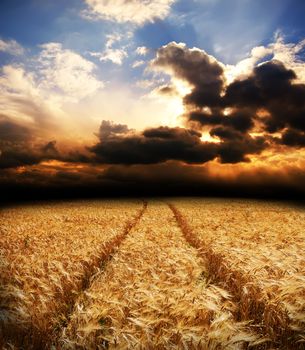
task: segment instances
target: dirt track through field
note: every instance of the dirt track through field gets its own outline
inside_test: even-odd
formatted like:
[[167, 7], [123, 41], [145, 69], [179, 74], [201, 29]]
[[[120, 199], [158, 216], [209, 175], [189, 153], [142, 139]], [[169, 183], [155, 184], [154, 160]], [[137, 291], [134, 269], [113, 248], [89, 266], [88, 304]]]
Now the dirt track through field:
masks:
[[[30, 246], [26, 251], [23, 246], [23, 239], [17, 239], [13, 242], [16, 253], [25, 250], [27, 254], [26, 258], [13, 263], [24, 267], [17, 270], [10, 269], [15, 273], [1, 273], [0, 300], [0, 349], [28, 349], [32, 350], [50, 349], [50, 343], [57, 339], [62, 329], [68, 320], [78, 297], [90, 286], [91, 280], [99, 268], [100, 272], [109, 262], [122, 242], [140, 220], [146, 209], [147, 202], [143, 201], [142, 206], [133, 211], [135, 204], [131, 202], [129, 216], [125, 215], [123, 206], [121, 216], [116, 213], [109, 222], [105, 222], [103, 227], [99, 228], [103, 219], [107, 219], [105, 207], [101, 206], [97, 211], [98, 215], [94, 215], [94, 205], [84, 212], [83, 208], [77, 210], [77, 215], [73, 215], [73, 207], [65, 211], [64, 222], [62, 220], [60, 208], [61, 204], [52, 208], [51, 215], [49, 207], [42, 207], [42, 212], [46, 211], [45, 221], [50, 223], [48, 229], [43, 228], [39, 234], [44, 237], [39, 241], [30, 231], [36, 232], [41, 225], [39, 218], [29, 216], [34, 222], [25, 221], [25, 227], [30, 224], [28, 240], [38, 240], [35, 244], [31, 242]], [[43, 244], [51, 233], [54, 239], [49, 243], [54, 248], [50, 251], [44, 251], [39, 244]], [[57, 270], [45, 274], [45, 269], [49, 262], [62, 268], [57, 273]], [[75, 242], [82, 243], [83, 249], [75, 250], [76, 245], [70, 240], [76, 230], [84, 231], [76, 235]], [[19, 283], [18, 287], [13, 284], [15, 274], [21, 281], [23, 276], [27, 277], [23, 285]], [[37, 280], [44, 288], [38, 289], [30, 288]], [[52, 222], [53, 216], [58, 216], [59, 230]], [[65, 246], [66, 242], [70, 242], [70, 260]], [[51, 287], [53, 281], [57, 282], [54, 293]], [[108, 207], [111, 215], [112, 206], [117, 207], [109, 202]], [[27, 259], [31, 259], [36, 264], [26, 264]], [[38, 277], [32, 272], [36, 270], [42, 272]], [[69, 262], [70, 269], [65, 270], [67, 263], [65, 259]], [[20, 224], [20, 230], [24, 230], [24, 226]], [[65, 262], [65, 268], [60, 263]], [[71, 222], [76, 224], [71, 227]], [[96, 238], [93, 242], [89, 239]], [[122, 220], [118, 223], [118, 217]], [[41, 269], [39, 263], [43, 265]], [[91, 216], [87, 217], [90, 212]], [[56, 236], [57, 232], [61, 233]]]
[[[245, 222], [237, 215], [238, 211], [245, 215], [245, 211], [233, 207], [227, 216], [222, 214], [222, 228], [225, 222], [230, 228], [229, 232], [220, 236], [216, 228], [220, 226], [214, 222], [215, 218], [211, 215], [212, 207], [204, 202], [199, 213], [195, 214], [194, 210], [189, 211], [179, 200], [168, 203], [188, 243], [198, 250], [206, 263], [211, 281], [224, 287], [230, 292], [235, 303], [239, 305], [235, 310], [235, 319], [241, 321], [250, 321], [249, 326], [267, 340], [259, 345], [257, 349], [305, 349], [304, 308], [304, 279], [302, 273], [302, 253], [298, 255], [298, 250], [302, 249], [302, 245], [297, 244], [298, 237], [302, 237], [299, 221], [302, 222], [302, 213], [297, 213], [294, 207], [293, 236], [289, 235], [289, 221], [291, 214], [291, 207], [282, 208], [273, 204], [273, 216], [266, 214], [271, 211], [267, 203], [264, 211], [261, 204], [248, 202], [248, 208], [253, 216], [246, 225], [253, 238], [246, 237]], [[219, 209], [219, 204], [215, 200], [213, 210]], [[282, 233], [278, 223], [286, 225]], [[281, 236], [284, 237], [285, 245], [280, 246]], [[260, 210], [269, 220], [265, 223]], [[196, 205], [197, 211], [200, 207], [200, 200]], [[260, 218], [257, 222], [253, 221], [253, 217]], [[233, 223], [240, 219], [239, 226]], [[221, 214], [219, 213], [216, 220], [220, 220]], [[240, 206], [246, 204], [241, 201]], [[286, 213], [286, 217], [280, 216]], [[237, 236], [233, 236], [235, 230]], [[252, 254], [256, 250], [258, 254]]]
[[245, 345], [247, 340], [252, 341], [254, 337], [244, 332], [243, 326], [235, 322], [232, 316], [232, 311], [235, 307], [226, 291], [214, 285], [208, 284], [204, 264], [197, 251], [187, 243], [173, 213], [165, 203], [151, 201], [139, 222], [130, 232], [112, 259], [94, 280], [90, 287], [77, 302], [68, 325], [63, 332], [60, 343], [61, 348], [100, 349], [111, 348], [129, 349], [240, 349]]

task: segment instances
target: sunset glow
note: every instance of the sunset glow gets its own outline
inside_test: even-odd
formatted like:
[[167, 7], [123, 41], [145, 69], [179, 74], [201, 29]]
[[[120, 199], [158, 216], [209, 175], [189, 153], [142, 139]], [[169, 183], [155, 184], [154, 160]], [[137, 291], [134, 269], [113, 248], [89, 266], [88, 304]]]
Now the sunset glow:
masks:
[[[230, 7], [222, 1], [197, 1], [169, 0], [144, 2], [140, 0], [129, 1], [79, 0], [69, 5], [56, 1], [39, 3], [33, 0], [19, 4], [15, 1], [1, 3], [0, 46], [0, 186], [27, 185], [62, 188], [66, 186], [90, 186], [102, 188], [108, 183], [129, 187], [131, 175], [133, 184], [142, 178], [145, 187], [145, 174], [152, 168], [162, 168], [162, 172], [152, 172], [156, 187], [166, 173], [171, 174], [173, 165], [176, 169], [173, 183], [188, 185], [195, 179], [201, 189], [211, 182], [216, 173], [225, 189], [228, 180], [241, 178], [254, 191], [252, 177], [259, 186], [268, 186], [265, 174], [270, 182], [274, 175], [277, 183], [300, 190], [305, 172], [303, 159], [305, 143], [305, 65], [304, 61], [305, 33], [303, 24], [304, 4], [296, 0], [265, 3], [234, 0], [230, 1]], [[221, 30], [223, 22], [227, 24], [225, 30]], [[202, 170], [206, 169], [205, 175], [200, 175]]]

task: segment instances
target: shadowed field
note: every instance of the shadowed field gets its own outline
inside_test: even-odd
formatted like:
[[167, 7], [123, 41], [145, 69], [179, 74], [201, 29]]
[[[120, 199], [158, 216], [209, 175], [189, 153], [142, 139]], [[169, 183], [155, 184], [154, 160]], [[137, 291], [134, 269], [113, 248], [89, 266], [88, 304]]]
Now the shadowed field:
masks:
[[303, 209], [282, 204], [241, 200], [201, 199], [169, 199], [165, 200], [112, 200], [47, 203], [3, 208], [0, 215], [1, 277], [0, 301], [1, 321], [0, 345], [4, 349], [244, 349], [305, 349], [305, 213]]

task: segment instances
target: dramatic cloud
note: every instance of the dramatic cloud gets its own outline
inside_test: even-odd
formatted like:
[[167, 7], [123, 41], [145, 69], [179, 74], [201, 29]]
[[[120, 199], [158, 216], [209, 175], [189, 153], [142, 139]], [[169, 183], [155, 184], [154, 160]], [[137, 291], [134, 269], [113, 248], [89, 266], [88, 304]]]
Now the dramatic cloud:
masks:
[[[191, 86], [191, 91], [183, 96], [186, 111], [185, 116], [187, 124], [202, 130], [208, 130], [211, 137], [218, 137], [221, 141], [220, 158], [222, 162], [237, 162], [246, 160], [245, 154], [258, 153], [274, 144], [282, 143], [287, 146], [298, 147], [304, 146], [305, 121], [305, 85], [300, 83], [297, 75], [294, 70], [285, 66], [281, 61], [274, 59], [256, 65], [246, 74], [241, 74], [239, 78], [229, 83], [226, 79], [225, 66], [201, 50], [188, 48], [183, 44], [178, 44], [173, 42], [159, 49], [155, 59], [150, 63], [153, 68], [163, 71], [176, 79], [180, 79]], [[252, 58], [244, 62], [243, 67], [251, 68], [254, 61], [272, 52], [271, 49], [265, 49], [261, 47], [252, 52]]]
[[240, 133], [236, 132], [232, 135], [224, 130], [220, 130], [214, 129], [213, 134], [223, 140], [221, 143], [213, 142], [202, 142], [200, 133], [194, 130], [179, 128], [162, 127], [146, 129], [141, 134], [128, 129], [126, 125], [114, 124], [107, 121], [103, 121], [98, 134], [100, 140], [95, 146], [88, 148], [96, 156], [90, 161], [105, 164], [147, 164], [160, 163], [172, 160], [176, 160], [191, 164], [201, 164], [212, 160], [218, 157], [221, 163], [227, 163], [248, 162], [247, 154], [259, 154], [266, 146], [264, 139], [260, 138], [245, 137]]
[[[263, 128], [269, 133], [273, 133], [281, 131], [286, 128], [290, 128], [305, 131], [305, 85], [294, 83], [296, 76], [293, 70], [287, 68], [279, 61], [274, 60], [258, 66], [254, 70], [252, 76], [243, 80], [234, 82], [228, 86], [224, 100], [227, 105], [238, 107], [251, 107], [253, 110], [253, 118], [257, 119], [263, 124]], [[265, 111], [266, 116], [259, 118], [255, 113], [260, 109]]]
[[101, 126], [99, 134], [100, 139], [99, 143], [89, 149], [94, 153], [96, 161], [101, 163], [116, 164], [148, 164], [164, 162], [168, 160], [179, 160], [191, 163], [203, 163], [215, 158], [216, 154], [216, 149], [215, 145], [201, 142], [200, 138], [201, 134], [195, 131], [179, 128], [173, 128], [163, 127], [148, 129], [139, 134], [133, 133], [125, 125], [112, 125], [104, 121]]
[[210, 56], [204, 51], [195, 48], [193, 49], [188, 49], [185, 44], [179, 44], [172, 42], [158, 50], [156, 58], [151, 64], [154, 68], [163, 70], [188, 83], [192, 86], [192, 92], [185, 97], [187, 103], [203, 106], [207, 105], [212, 106], [217, 106], [220, 102], [220, 95], [224, 86], [223, 67], [211, 56]]
[[285, 145], [293, 147], [305, 147], [305, 132], [293, 129], [287, 129], [282, 135], [281, 142]]
[[189, 121], [194, 121], [199, 123], [203, 126], [211, 126], [220, 125], [233, 128], [238, 131], [242, 132], [246, 132], [250, 130], [254, 126], [254, 122], [252, 119], [252, 109], [242, 108], [236, 109], [231, 111], [230, 116], [225, 115], [222, 110], [218, 108], [213, 109], [208, 111], [191, 111], [188, 116]]
[[6, 117], [0, 115], [0, 169], [12, 168], [16, 168], [23, 166], [37, 164], [44, 160], [53, 159], [60, 156], [55, 144], [54, 140], [47, 143], [39, 143], [33, 135], [34, 131], [28, 128], [13, 122]]
[[22, 55], [24, 52], [24, 48], [18, 43], [14, 40], [5, 41], [0, 39], [0, 52], [5, 52], [11, 55], [15, 56]]
[[[84, 186], [123, 190], [125, 186], [158, 186], [172, 182], [173, 188], [178, 191], [181, 183], [186, 189], [198, 187], [203, 192], [207, 186], [217, 192], [245, 188], [250, 191], [259, 187], [265, 191], [274, 185], [299, 190], [304, 179], [305, 129], [305, 86], [302, 76], [304, 68], [297, 56], [304, 44], [288, 46], [279, 39], [272, 45], [253, 49], [250, 56], [233, 67], [223, 64], [202, 50], [173, 42], [160, 48], [144, 73], [142, 84], [150, 91], [135, 104], [144, 106], [136, 116], [147, 124], [130, 124], [133, 130], [123, 123], [116, 123], [104, 120], [105, 116], [112, 119], [118, 104], [122, 104], [127, 115], [134, 119], [135, 115], [124, 101], [125, 95], [119, 91], [109, 99], [110, 110], [103, 108], [95, 109], [96, 126], [91, 131], [92, 137], [79, 145], [73, 137], [65, 144], [60, 141], [62, 137], [50, 123], [53, 117], [63, 123], [67, 116], [62, 107], [96, 94], [104, 84], [95, 75], [96, 66], [75, 52], [64, 49], [61, 44], [51, 43], [43, 45], [39, 54], [33, 60], [35, 67], [14, 64], [3, 66], [0, 79], [0, 167], [2, 171], [0, 183], [9, 183], [11, 177], [24, 184], [44, 184], [52, 186]], [[169, 106], [171, 102], [182, 117], [172, 123], [165, 117], [161, 124], [158, 114], [153, 115], [151, 106], [161, 99], [165, 101], [164, 105]], [[112, 34], [107, 37], [104, 51], [95, 55], [102, 60], [109, 60], [121, 65], [124, 57], [105, 57], [117, 51], [116, 45], [124, 40], [121, 34]], [[66, 130], [73, 133], [77, 124], [71, 112], [71, 121]], [[147, 54], [146, 48], [140, 46], [134, 54], [141, 56]], [[85, 103], [83, 110], [86, 116], [92, 113]], [[156, 100], [148, 106], [147, 101], [154, 96]], [[143, 61], [134, 61], [133, 67], [141, 65]], [[97, 131], [97, 125], [103, 120]]]
[[170, 10], [170, 7], [175, 0], [110, 0], [85, 0], [90, 10], [85, 13], [85, 17], [93, 17], [121, 22], [130, 22], [138, 25], [142, 25], [146, 22], [152, 22], [157, 18], [164, 19], [168, 14]]
[[268, 144], [264, 137], [252, 137], [249, 135], [245, 135], [229, 127], [223, 127], [222, 126], [214, 128], [210, 131], [210, 135], [219, 137], [222, 141], [219, 145], [219, 155], [221, 163], [232, 163], [247, 162], [251, 160], [246, 155], [255, 154], [259, 154], [268, 147]]

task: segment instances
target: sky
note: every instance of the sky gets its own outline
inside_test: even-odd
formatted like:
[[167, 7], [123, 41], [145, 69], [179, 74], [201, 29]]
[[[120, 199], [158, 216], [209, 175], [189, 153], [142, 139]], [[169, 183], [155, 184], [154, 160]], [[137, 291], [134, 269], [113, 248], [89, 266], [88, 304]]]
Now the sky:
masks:
[[38, 192], [67, 191], [105, 193], [139, 193], [149, 189], [156, 193], [230, 195], [276, 193], [305, 195], [305, 27], [304, 23], [305, 5], [304, 0], [111, 0], [23, 0], [2, 0], [0, 4], [0, 186], [2, 190]]

